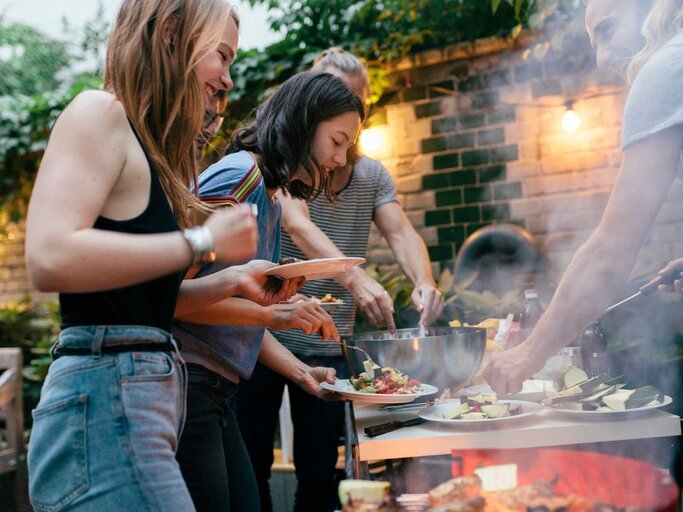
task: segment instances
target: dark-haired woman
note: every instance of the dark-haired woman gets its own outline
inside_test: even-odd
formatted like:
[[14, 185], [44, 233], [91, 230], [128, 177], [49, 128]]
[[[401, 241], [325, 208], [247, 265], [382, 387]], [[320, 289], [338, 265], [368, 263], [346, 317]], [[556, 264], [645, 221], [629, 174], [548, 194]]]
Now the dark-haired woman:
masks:
[[[312, 394], [324, 396], [318, 382], [334, 382], [334, 369], [321, 367], [311, 368], [301, 362], [269, 335], [264, 336], [266, 326], [278, 329], [299, 328], [308, 333], [319, 333], [323, 339], [339, 339], [332, 319], [316, 303], [306, 302], [265, 307], [233, 297], [181, 318], [172, 332], [182, 342], [183, 356], [188, 364], [189, 381], [187, 418], [177, 457], [195, 505], [199, 511], [219, 510], [259, 511], [259, 498], [253, 471], [228, 399], [236, 391], [239, 380], [250, 378], [257, 360], [290, 379]], [[346, 151], [356, 140], [364, 114], [364, 108], [359, 98], [338, 78], [326, 73], [303, 72], [287, 80], [272, 97], [257, 109], [254, 121], [234, 134], [227, 156], [206, 170], [199, 178], [200, 197], [207, 203], [220, 206], [250, 203], [257, 205], [259, 241], [255, 258], [277, 262], [280, 256], [280, 207], [275, 196], [280, 190], [297, 198], [309, 201], [322, 192], [330, 196], [329, 173], [346, 162]], [[221, 269], [216, 264], [202, 269], [198, 276], [206, 275]]]

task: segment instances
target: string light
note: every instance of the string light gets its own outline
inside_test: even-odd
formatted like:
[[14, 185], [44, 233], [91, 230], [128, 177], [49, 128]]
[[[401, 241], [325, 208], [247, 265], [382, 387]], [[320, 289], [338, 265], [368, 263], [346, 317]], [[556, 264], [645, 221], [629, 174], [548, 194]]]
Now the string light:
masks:
[[577, 113], [573, 110], [573, 104], [574, 102], [570, 100], [565, 103], [566, 110], [562, 118], [561, 122], [561, 126], [564, 131], [568, 133], [574, 133], [580, 128], [581, 124], [581, 120]]
[[371, 127], [363, 130], [360, 136], [360, 141], [359, 141], [361, 152], [366, 155], [372, 158], [376, 158], [382, 154], [385, 150], [386, 143], [384, 130], [380, 127]]

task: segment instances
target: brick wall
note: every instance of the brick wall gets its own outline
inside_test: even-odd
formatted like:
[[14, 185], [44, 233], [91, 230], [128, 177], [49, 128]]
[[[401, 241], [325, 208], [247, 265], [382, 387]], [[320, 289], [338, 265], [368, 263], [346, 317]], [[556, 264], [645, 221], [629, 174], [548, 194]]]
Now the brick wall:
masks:
[[30, 296], [38, 301], [54, 297], [47, 294], [40, 294], [33, 289], [29, 280], [24, 261], [24, 226], [13, 226], [9, 231], [8, 235], [0, 238], [0, 304], [4, 304], [21, 300], [28, 296]]
[[[625, 92], [618, 77], [601, 75], [594, 66], [594, 56], [584, 40], [564, 55], [551, 54], [541, 61], [528, 56], [534, 42], [526, 40], [514, 44], [493, 38], [428, 52], [396, 62], [388, 69], [391, 85], [381, 99], [371, 122], [385, 132], [387, 143], [377, 157], [385, 163], [396, 180], [401, 201], [409, 217], [427, 243], [436, 270], [451, 266], [466, 237], [481, 227], [492, 223], [509, 222], [521, 225], [537, 237], [554, 276], [559, 277], [572, 256], [598, 222], [616, 176], [621, 156], [619, 148], [620, 126]], [[634, 275], [657, 270], [663, 262], [683, 254], [683, 178], [673, 184], [669, 197], [641, 251]], [[3, 240], [0, 249], [0, 303], [19, 299], [32, 291], [23, 264], [23, 235], [19, 228], [12, 239]], [[396, 260], [375, 229], [370, 236], [369, 260], [392, 265]], [[576, 133], [566, 134], [559, 128], [565, 101], [572, 99], [583, 124]]]
[[[584, 40], [564, 55], [549, 53], [543, 61], [529, 57], [531, 41], [512, 43], [493, 38], [426, 53], [396, 62], [390, 70], [391, 87], [383, 96], [372, 126], [383, 131], [388, 142], [378, 155], [395, 178], [402, 203], [415, 227], [426, 241], [436, 267], [451, 267], [464, 240], [479, 228], [494, 223], [514, 223], [526, 228], [537, 238], [554, 277], [558, 278], [575, 252], [598, 223], [617, 174], [620, 161], [620, 126], [626, 91], [618, 77], [602, 74], [595, 68], [593, 53]], [[643, 249], [633, 275], [655, 270], [674, 255], [683, 255], [683, 181], [679, 177]], [[559, 127], [569, 99], [583, 122], [578, 132], [567, 134]], [[386, 264], [395, 261], [376, 231], [371, 240], [369, 258]]]

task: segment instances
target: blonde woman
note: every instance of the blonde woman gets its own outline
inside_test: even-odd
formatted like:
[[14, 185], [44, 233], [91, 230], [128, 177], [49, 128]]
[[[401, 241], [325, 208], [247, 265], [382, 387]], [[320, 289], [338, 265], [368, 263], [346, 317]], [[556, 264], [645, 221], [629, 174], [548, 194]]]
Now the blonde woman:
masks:
[[496, 355], [485, 369], [484, 375], [496, 392], [503, 394], [519, 391], [524, 380], [542, 368], [547, 358], [569, 343], [583, 327], [598, 318], [608, 305], [615, 300], [632, 268], [639, 249], [664, 201], [679, 168], [683, 143], [683, 5], [680, 0], [592, 0], [587, 2], [586, 19], [587, 29], [597, 53], [598, 66], [623, 73], [631, 83], [623, 118], [622, 141], [623, 157], [621, 167], [609, 201], [599, 225], [589, 239], [577, 252], [564, 275], [550, 305], [529, 338], [517, 347]]
[[50, 368], [34, 418], [28, 455], [30, 498], [37, 511], [88, 510], [189, 511], [194, 509], [174, 456], [185, 407], [184, 367], [176, 345], [169, 333], [175, 308], [189, 312], [231, 293], [241, 293], [263, 302], [278, 298], [263, 289], [263, 262], [221, 274], [217, 279], [191, 282], [175, 305], [186, 268], [206, 260], [239, 261], [253, 256], [257, 242], [256, 223], [248, 207], [214, 212], [202, 226], [192, 227], [191, 214], [202, 206], [189, 187], [196, 181], [195, 142], [205, 109], [216, 93], [232, 86], [229, 69], [236, 50], [238, 17], [224, 0], [123, 0], [109, 41], [105, 73], [105, 90], [84, 92], [74, 99], [55, 124], [34, 188], [27, 220], [27, 260], [30, 276], [39, 289], [59, 292], [63, 330], [53, 352], [55, 360]]

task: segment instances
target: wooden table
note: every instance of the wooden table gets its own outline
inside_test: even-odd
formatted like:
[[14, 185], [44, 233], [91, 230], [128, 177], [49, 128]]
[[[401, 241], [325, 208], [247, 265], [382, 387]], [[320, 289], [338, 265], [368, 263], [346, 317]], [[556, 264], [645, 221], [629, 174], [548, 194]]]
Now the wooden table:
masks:
[[432, 422], [404, 428], [372, 438], [364, 434], [364, 427], [396, 420], [404, 420], [416, 417], [416, 411], [388, 412], [379, 410], [377, 405], [347, 405], [347, 474], [360, 478], [368, 478], [368, 461], [411, 458], [445, 454], [450, 454], [453, 449], [505, 449], [551, 447], [618, 441], [628, 441], [652, 438], [675, 437], [681, 435], [681, 422], [679, 417], [659, 410], [648, 411], [646, 415], [612, 420], [599, 420], [579, 421], [567, 418], [549, 410], [543, 410], [539, 414], [526, 418], [521, 418], [509, 424], [499, 423], [496, 428], [481, 429], [472, 427], [456, 428]]

